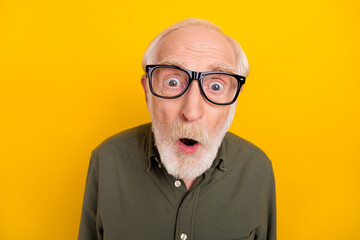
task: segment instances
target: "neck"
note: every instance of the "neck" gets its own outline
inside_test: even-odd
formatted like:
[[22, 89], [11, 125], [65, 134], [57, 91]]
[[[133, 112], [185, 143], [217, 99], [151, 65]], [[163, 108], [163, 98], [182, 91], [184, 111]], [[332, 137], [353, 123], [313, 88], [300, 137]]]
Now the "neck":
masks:
[[186, 186], [188, 191], [190, 190], [193, 184], [196, 180], [198, 178], [194, 178], [192, 179], [182, 179], [184, 182]]

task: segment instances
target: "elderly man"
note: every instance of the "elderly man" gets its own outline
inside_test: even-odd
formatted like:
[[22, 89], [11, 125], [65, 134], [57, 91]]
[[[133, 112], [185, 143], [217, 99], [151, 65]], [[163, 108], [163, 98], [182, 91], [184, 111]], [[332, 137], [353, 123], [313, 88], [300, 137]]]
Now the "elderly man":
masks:
[[227, 132], [232, 122], [236, 107], [237, 99], [248, 74], [248, 65], [246, 57], [238, 43], [225, 34], [216, 26], [208, 21], [197, 19], [187, 19], [168, 28], [158, 35], [150, 44], [144, 55], [143, 62], [144, 74], [141, 79], [148, 109], [151, 115], [152, 122], [120, 133], [108, 139], [98, 146], [92, 153], [87, 179], [79, 235], [79, 239], [87, 240], [92, 239], [157, 239], [203, 240], [248, 239], [276, 239], [276, 221], [274, 177], [271, 163], [267, 157], [259, 148], [237, 136]]

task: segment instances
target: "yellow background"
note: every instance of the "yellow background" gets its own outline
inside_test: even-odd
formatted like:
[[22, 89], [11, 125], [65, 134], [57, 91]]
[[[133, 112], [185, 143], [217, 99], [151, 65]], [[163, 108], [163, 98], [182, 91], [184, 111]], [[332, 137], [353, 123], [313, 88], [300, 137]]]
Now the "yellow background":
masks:
[[0, 236], [1, 240], [29, 239], [76, 239], [79, 223], [86, 174], [91, 150], [106, 138], [120, 131], [150, 121], [140, 83], [142, 72], [140, 65], [142, 55], [151, 39], [164, 28], [175, 22], [188, 17], [209, 19], [239, 41], [247, 55], [250, 65], [250, 75], [240, 96], [236, 115], [231, 130], [262, 148], [272, 160], [276, 177], [278, 217], [278, 240], [319, 239], [360, 239], [360, 33], [360, 3], [355, 0], [334, 0], [212, 1], [83, 1], [0, 0]]

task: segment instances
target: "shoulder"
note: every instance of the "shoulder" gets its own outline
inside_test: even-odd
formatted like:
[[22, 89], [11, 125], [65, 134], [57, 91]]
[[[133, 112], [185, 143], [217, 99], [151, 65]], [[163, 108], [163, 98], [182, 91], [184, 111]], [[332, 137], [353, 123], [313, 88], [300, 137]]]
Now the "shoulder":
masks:
[[141, 125], [140, 125], [136, 127], [125, 130], [114, 135], [108, 138], [102, 142], [99, 146], [102, 146], [112, 144], [117, 142], [121, 142], [131, 140], [135, 138], [146, 136], [151, 128], [151, 124], [149, 123]]
[[225, 155], [231, 164], [251, 165], [258, 168], [264, 168], [271, 169], [271, 162], [267, 155], [258, 147], [252, 143], [230, 132], [228, 132], [225, 137], [223, 143], [224, 150]]
[[114, 135], [106, 139], [97, 146], [94, 150], [94, 152], [99, 152], [108, 151], [112, 149], [116, 149], [119, 150], [123, 148], [130, 150], [131, 149], [137, 148], [141, 148], [144, 142], [151, 131], [151, 125], [152, 124], [149, 123], [125, 130]]
[[240, 146], [243, 150], [250, 151], [251, 151], [257, 154], [262, 155], [265, 157], [267, 157], [265, 153], [258, 147], [254, 144], [238, 136], [233, 133], [229, 132], [228, 131], [224, 139], [225, 142], [231, 146], [229, 147], [234, 147], [239, 148]]
[[91, 166], [96, 170], [97, 178], [109, 184], [113, 184], [113, 180], [121, 176], [130, 180], [131, 174], [135, 173], [146, 172], [145, 164], [147, 152], [147, 146], [148, 134], [151, 133], [151, 124], [145, 124], [140, 126], [120, 132], [108, 138], [101, 143], [92, 151], [91, 160]]

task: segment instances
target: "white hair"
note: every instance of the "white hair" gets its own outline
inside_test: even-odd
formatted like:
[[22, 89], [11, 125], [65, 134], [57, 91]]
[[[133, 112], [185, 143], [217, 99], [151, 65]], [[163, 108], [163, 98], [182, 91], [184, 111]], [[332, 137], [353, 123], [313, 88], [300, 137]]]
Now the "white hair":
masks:
[[224, 34], [220, 28], [214, 24], [206, 20], [193, 18], [189, 18], [182, 21], [176, 23], [172, 25], [164, 30], [153, 39], [150, 43], [143, 56], [142, 63], [142, 67], [145, 71], [145, 66], [149, 64], [154, 64], [157, 48], [160, 42], [164, 37], [168, 35], [174, 31], [187, 27], [194, 26], [201, 26], [215, 31], [223, 35], [224, 37], [230, 44], [233, 48], [235, 55], [237, 63], [237, 70], [240, 75], [247, 77], [249, 74], [249, 67], [246, 55], [245, 54], [238, 42], [231, 37]]

